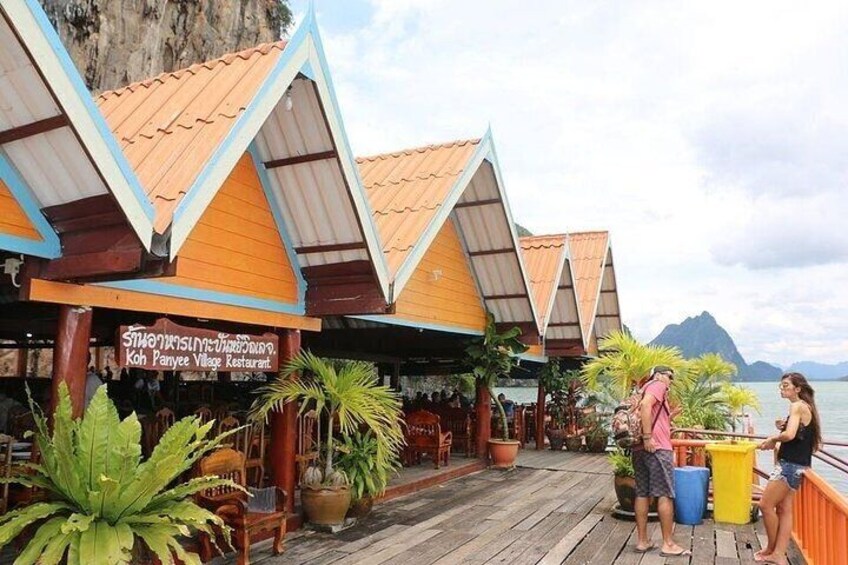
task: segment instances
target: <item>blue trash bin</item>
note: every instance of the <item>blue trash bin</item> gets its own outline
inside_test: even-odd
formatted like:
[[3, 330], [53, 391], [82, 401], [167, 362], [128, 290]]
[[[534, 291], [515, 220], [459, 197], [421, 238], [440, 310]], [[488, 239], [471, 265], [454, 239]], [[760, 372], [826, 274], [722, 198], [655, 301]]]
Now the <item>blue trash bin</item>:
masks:
[[709, 477], [709, 469], [705, 467], [686, 466], [674, 469], [675, 491], [674, 507], [675, 511], [675, 521], [680, 524], [687, 525], [696, 525], [701, 524], [706, 511], [707, 504]]

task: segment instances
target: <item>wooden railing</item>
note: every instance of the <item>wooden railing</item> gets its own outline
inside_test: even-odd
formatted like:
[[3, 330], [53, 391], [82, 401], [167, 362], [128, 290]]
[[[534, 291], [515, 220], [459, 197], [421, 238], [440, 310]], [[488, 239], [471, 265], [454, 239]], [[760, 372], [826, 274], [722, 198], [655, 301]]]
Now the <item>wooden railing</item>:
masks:
[[848, 500], [839, 493], [813, 470], [807, 470], [793, 505], [793, 536], [808, 565], [848, 565]]
[[[812, 469], [805, 471], [802, 483], [793, 505], [793, 539], [809, 565], [848, 565], [848, 500]], [[692, 465], [704, 466], [706, 459], [705, 446], [711, 441], [702, 439], [674, 438], [672, 442], [676, 466]], [[843, 472], [847, 472], [848, 462], [822, 449], [815, 457]], [[765, 439], [761, 436], [699, 430], [675, 430], [676, 434], [691, 434], [738, 437], [749, 439]], [[766, 473], [754, 466], [754, 483], [758, 477], [769, 477]], [[846, 442], [826, 441], [822, 445], [846, 447]]]

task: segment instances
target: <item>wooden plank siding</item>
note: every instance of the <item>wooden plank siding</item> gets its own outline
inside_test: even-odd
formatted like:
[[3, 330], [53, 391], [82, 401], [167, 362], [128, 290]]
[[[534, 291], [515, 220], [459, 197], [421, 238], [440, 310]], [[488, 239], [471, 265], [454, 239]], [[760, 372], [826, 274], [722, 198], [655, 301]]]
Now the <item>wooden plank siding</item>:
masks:
[[[427, 251], [398, 299], [396, 305], [396, 317], [412, 322], [418, 322], [481, 331], [485, 328], [486, 315], [479, 292], [471, 272], [470, 267], [452, 220], [447, 220]], [[433, 274], [440, 271], [439, 276]]]
[[43, 239], [5, 183], [0, 179], [0, 233], [41, 242]]
[[224, 292], [294, 304], [298, 301], [298, 282], [250, 153], [245, 153], [242, 157], [192, 231], [180, 251], [176, 263], [176, 276], [166, 278], [166, 282], [200, 289]]

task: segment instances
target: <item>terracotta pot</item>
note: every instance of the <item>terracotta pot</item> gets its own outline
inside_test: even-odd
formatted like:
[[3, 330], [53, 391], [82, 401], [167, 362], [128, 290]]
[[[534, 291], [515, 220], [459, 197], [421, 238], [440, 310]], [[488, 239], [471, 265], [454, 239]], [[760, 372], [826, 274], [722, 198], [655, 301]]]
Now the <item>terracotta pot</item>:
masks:
[[336, 525], [343, 524], [347, 510], [350, 506], [351, 498], [350, 488], [346, 486], [314, 488], [306, 486], [301, 490], [301, 502], [308, 521], [320, 525]]
[[[621, 510], [632, 513], [634, 511], [635, 493], [635, 478], [631, 476], [614, 476], [614, 485], [616, 494]], [[649, 512], [657, 512], [656, 506], [657, 500], [653, 499], [649, 508]]]
[[520, 444], [517, 440], [503, 440], [489, 439], [488, 444], [489, 452], [493, 468], [509, 469], [514, 468]]
[[572, 451], [577, 452], [582, 449], [582, 436], [570, 436], [565, 438], [565, 445], [568, 451]]
[[565, 441], [566, 433], [564, 429], [548, 428], [546, 430], [546, 434], [549, 440], [550, 444], [550, 449], [557, 451], [562, 449]]
[[363, 497], [352, 502], [345, 516], [353, 518], [363, 518], [371, 512], [373, 505], [373, 498], [369, 496], [363, 496]]

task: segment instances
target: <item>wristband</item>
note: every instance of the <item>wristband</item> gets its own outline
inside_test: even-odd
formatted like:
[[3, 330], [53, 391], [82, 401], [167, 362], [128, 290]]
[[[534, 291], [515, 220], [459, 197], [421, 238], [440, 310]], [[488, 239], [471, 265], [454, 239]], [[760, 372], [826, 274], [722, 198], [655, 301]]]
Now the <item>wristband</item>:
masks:
[[642, 437], [642, 439], [650, 439], [652, 438], [652, 434], [643, 434]]

